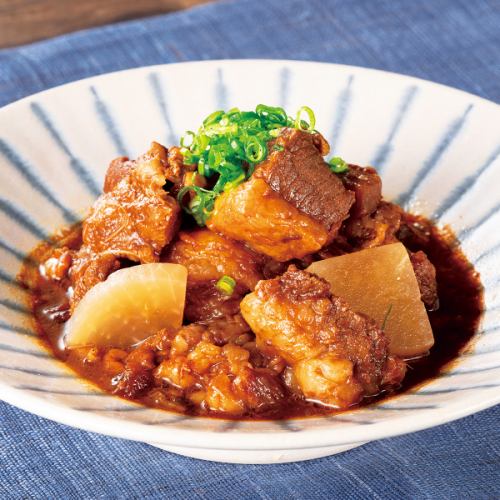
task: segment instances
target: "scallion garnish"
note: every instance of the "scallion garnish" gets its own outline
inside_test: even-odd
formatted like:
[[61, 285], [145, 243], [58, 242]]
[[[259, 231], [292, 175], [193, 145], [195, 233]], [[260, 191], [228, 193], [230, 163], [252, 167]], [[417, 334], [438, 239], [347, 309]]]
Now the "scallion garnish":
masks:
[[[207, 190], [197, 186], [189, 185], [191, 186], [186, 186], [179, 191], [177, 198], [180, 204], [187, 213], [193, 216], [198, 225], [204, 226], [214, 206], [215, 199], [217, 195], [214, 191]], [[195, 192], [195, 196], [190, 200], [188, 204], [184, 204], [184, 199], [188, 192], [189, 191]]]
[[393, 306], [392, 302], [388, 307], [388, 308], [384, 317], [383, 322], [381, 328], [382, 331], [385, 331], [385, 329], [387, 322], [392, 310]]
[[328, 162], [331, 171], [338, 174], [339, 173], [343, 173], [348, 171], [349, 169], [348, 165], [342, 158], [338, 157], [332, 157]]
[[221, 292], [229, 296], [233, 294], [236, 284], [236, 282], [231, 276], [225, 275], [218, 280], [216, 284], [216, 288]]
[[[295, 121], [294, 126], [295, 128], [309, 131], [313, 131], [315, 126], [315, 117], [314, 113], [311, 108], [307, 107], [308, 106], [303, 106], [298, 110]], [[307, 114], [309, 122], [302, 120], [301, 117], [304, 112]]]
[[266, 157], [267, 153], [267, 148], [265, 143], [259, 138], [255, 136], [251, 136], [246, 142], [244, 146], [245, 153], [247, 161], [251, 163], [257, 163], [262, 161]]
[[[210, 114], [203, 122], [197, 133], [190, 131], [186, 132], [180, 142], [185, 164], [197, 164], [197, 170], [200, 175], [210, 179], [207, 183], [211, 188], [205, 189], [194, 186], [186, 187], [179, 192], [178, 199], [185, 211], [193, 216], [198, 224], [203, 226], [210, 215], [217, 195], [236, 187], [251, 176], [257, 164], [265, 160], [268, 155], [268, 142], [278, 137], [284, 127], [295, 128], [313, 132], [315, 124], [315, 117], [313, 112], [307, 105], [299, 109], [295, 120], [287, 115], [283, 108], [258, 104], [254, 111], [241, 111], [236, 107], [226, 112], [219, 110]], [[282, 151], [283, 147], [275, 144], [272, 151]], [[186, 205], [188, 190], [192, 192]]]

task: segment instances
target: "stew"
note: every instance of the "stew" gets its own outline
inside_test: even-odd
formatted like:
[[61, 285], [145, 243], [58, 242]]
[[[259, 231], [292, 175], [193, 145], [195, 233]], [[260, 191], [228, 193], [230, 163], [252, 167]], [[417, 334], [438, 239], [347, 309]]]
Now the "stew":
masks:
[[156, 143], [138, 159], [116, 158], [108, 167], [102, 193], [80, 225], [60, 230], [50, 241], [41, 242], [24, 265], [19, 277], [30, 291], [33, 313], [41, 337], [51, 351], [81, 376], [110, 393], [154, 407], [192, 415], [247, 419], [280, 418], [330, 414], [369, 404], [416, 387], [438, 375], [468, 346], [476, 331], [483, 307], [482, 288], [478, 274], [467, 260], [451, 232], [382, 198], [382, 181], [374, 168], [348, 164], [338, 156], [326, 161], [330, 146], [316, 129], [312, 110], [303, 107], [293, 120], [280, 108], [258, 105], [255, 111], [216, 111], [205, 120], [197, 133], [187, 132], [179, 145], [168, 149]]

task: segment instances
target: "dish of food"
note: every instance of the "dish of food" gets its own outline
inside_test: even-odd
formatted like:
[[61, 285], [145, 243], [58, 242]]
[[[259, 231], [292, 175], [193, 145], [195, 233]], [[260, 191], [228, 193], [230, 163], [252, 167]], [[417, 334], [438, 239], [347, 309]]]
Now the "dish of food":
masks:
[[0, 240], [0, 393], [3, 400], [52, 419], [89, 430], [152, 443], [189, 456], [240, 462], [287, 461], [329, 455], [363, 442], [437, 425], [492, 405], [498, 401], [498, 258], [496, 182], [499, 149], [494, 128], [483, 126], [498, 119], [498, 106], [476, 97], [416, 79], [353, 67], [283, 61], [230, 61], [170, 65], [112, 74], [64, 86], [26, 99], [0, 110], [0, 219], [5, 230]]
[[260, 104], [252, 111], [216, 110], [206, 117], [196, 133], [188, 130], [177, 146], [164, 147], [156, 142], [135, 161], [123, 156], [112, 160], [106, 172], [103, 191], [81, 224], [64, 229], [30, 253], [19, 278], [29, 291], [38, 330], [56, 356], [105, 391], [157, 408], [193, 415], [232, 418], [284, 418], [328, 414], [381, 399], [411, 388], [438, 374], [444, 365], [456, 357], [477, 330], [483, 307], [481, 282], [452, 234], [382, 198], [382, 180], [373, 167], [352, 166], [336, 155], [325, 161], [331, 147], [315, 126], [315, 112], [303, 106], [292, 119], [283, 108]]

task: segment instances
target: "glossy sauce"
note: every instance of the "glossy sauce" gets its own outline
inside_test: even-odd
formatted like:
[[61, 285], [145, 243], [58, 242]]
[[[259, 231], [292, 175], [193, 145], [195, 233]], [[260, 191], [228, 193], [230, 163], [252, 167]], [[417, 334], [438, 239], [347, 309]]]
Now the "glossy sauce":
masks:
[[[398, 238], [412, 251], [423, 250], [436, 268], [440, 306], [438, 310], [428, 312], [435, 339], [435, 344], [428, 355], [415, 360], [408, 361], [409, 367], [402, 385], [397, 391], [366, 398], [358, 406], [364, 406], [413, 389], [431, 380], [448, 367], [469, 346], [477, 330], [483, 309], [482, 288], [478, 274], [464, 256], [452, 234], [441, 230], [424, 218], [405, 214]], [[63, 326], [69, 315], [67, 293], [68, 281], [57, 283], [44, 279], [33, 266], [27, 263], [20, 275], [24, 282], [37, 282], [36, 293], [32, 293], [32, 306], [37, 329], [45, 346], [81, 376], [91, 381], [104, 390], [112, 393], [113, 387], [109, 375], [99, 370], [99, 365], [85, 364], [81, 355], [76, 351], [64, 350], [61, 337]], [[255, 418], [284, 418], [334, 414], [340, 412], [291, 397], [283, 406], [269, 414], [260, 415]], [[80, 228], [78, 227], [55, 239], [72, 248], [80, 246]], [[149, 393], [134, 400], [150, 406], [157, 406]], [[33, 254], [34, 260], [41, 261], [48, 248], [46, 244]], [[227, 415], [220, 415], [224, 418], [232, 418]], [[184, 413], [192, 413], [187, 408]], [[245, 419], [253, 417], [237, 417]]]

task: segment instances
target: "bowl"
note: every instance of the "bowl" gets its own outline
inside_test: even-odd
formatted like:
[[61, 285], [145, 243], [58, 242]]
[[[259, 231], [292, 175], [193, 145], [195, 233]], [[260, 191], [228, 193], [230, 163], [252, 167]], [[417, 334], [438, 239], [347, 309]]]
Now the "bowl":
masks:
[[[25, 98], [0, 110], [0, 391], [2, 400], [28, 411], [68, 425], [113, 436], [146, 442], [179, 454], [210, 460], [244, 463], [274, 463], [309, 459], [333, 454], [370, 441], [439, 425], [491, 406], [500, 402], [500, 197], [497, 187], [500, 183], [500, 106], [470, 94], [411, 77], [356, 67], [292, 61], [234, 60], [186, 63], [139, 68], [82, 80]], [[152, 139], [168, 145], [177, 144], [181, 134], [215, 109], [234, 107], [250, 109], [260, 102], [284, 107], [291, 112], [306, 104], [316, 111], [318, 130], [322, 131], [336, 153], [353, 163], [376, 165], [383, 179], [385, 197], [452, 228], [460, 240], [464, 252], [482, 276], [486, 308], [475, 341], [439, 377], [418, 388], [375, 405], [327, 417], [271, 421], [237, 421], [191, 417], [148, 408], [105, 394], [75, 375], [40, 345], [26, 306], [26, 293], [15, 281], [22, 259], [38, 242], [61, 227], [82, 218], [100, 190], [109, 159], [122, 155], [133, 157], [146, 150]]]

